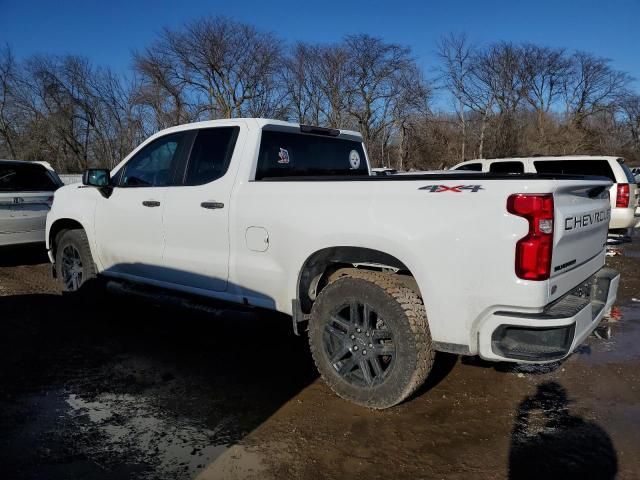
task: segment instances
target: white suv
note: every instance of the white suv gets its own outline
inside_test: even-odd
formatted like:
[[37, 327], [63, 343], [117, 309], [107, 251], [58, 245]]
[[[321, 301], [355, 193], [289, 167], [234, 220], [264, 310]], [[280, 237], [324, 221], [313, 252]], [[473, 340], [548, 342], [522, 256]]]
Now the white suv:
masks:
[[0, 160], [0, 246], [33, 243], [45, 242], [45, 233], [46, 217], [53, 201], [54, 192], [63, 185], [59, 178], [47, 162], [31, 162], [11, 160]]
[[613, 230], [633, 228], [639, 222], [635, 214], [640, 192], [633, 174], [625, 164], [623, 158], [612, 156], [543, 156], [533, 157], [469, 160], [455, 165], [451, 170], [460, 170], [506, 174], [514, 173], [577, 174], [601, 176], [611, 179], [614, 183], [610, 189], [611, 213], [609, 228]]

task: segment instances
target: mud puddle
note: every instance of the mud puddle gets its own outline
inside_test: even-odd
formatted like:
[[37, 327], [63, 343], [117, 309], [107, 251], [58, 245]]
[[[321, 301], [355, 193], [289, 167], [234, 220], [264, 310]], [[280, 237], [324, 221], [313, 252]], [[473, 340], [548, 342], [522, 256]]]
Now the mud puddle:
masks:
[[183, 479], [193, 478], [246, 436], [316, 378], [304, 339], [293, 336], [289, 318], [262, 312], [251, 313], [229, 311], [214, 320], [201, 313], [161, 307], [123, 297], [109, 297], [104, 307], [89, 310], [57, 294], [33, 292], [33, 270], [40, 275], [35, 280], [46, 282], [47, 269], [31, 267], [23, 285], [24, 267], [15, 267], [5, 276], [0, 271], [0, 284], [11, 294], [0, 295], [0, 365], [0, 471], [6, 479]]
[[628, 257], [635, 258], [640, 258], [640, 251], [628, 249], [624, 251], [623, 255]]
[[616, 306], [612, 309], [614, 314], [605, 324], [610, 327], [611, 335], [610, 339], [590, 337], [587, 341], [578, 351], [576, 356], [584, 363], [591, 366], [601, 364], [614, 364], [640, 360], [640, 303], [635, 302], [624, 305]]
[[199, 396], [204, 408], [185, 408], [179, 402], [192, 403], [195, 396], [188, 397], [188, 383], [206, 381], [191, 377], [184, 383], [171, 379], [167, 384], [153, 374], [154, 370], [164, 371], [166, 366], [150, 364], [147, 372], [134, 371], [131, 366], [142, 362], [124, 359], [101, 368], [101, 372], [87, 371], [85, 376], [93, 381], [89, 383], [78, 383], [78, 378], [68, 378], [63, 386], [57, 385], [31, 393], [7, 394], [0, 402], [3, 409], [0, 419], [3, 433], [0, 463], [4, 472], [11, 474], [9, 478], [80, 478], [110, 478], [171, 479], [192, 478], [256, 425], [242, 416], [241, 412], [222, 412], [215, 408], [215, 402]]
[[153, 475], [149, 474], [148, 479], [160, 475], [164, 478], [175, 478], [180, 475], [193, 476], [225, 451], [227, 447], [224, 431], [234, 426], [234, 419], [230, 418], [222, 422], [217, 431], [182, 418], [172, 418], [155, 408], [149, 398], [138, 395], [105, 393], [97, 396], [94, 400], [87, 401], [75, 394], [68, 394], [65, 400], [70, 409], [65, 413], [71, 417], [76, 427], [84, 436], [102, 438], [101, 442], [92, 449], [82, 452], [89, 457], [106, 457], [105, 460], [126, 457], [132, 458], [138, 463], [153, 465]]

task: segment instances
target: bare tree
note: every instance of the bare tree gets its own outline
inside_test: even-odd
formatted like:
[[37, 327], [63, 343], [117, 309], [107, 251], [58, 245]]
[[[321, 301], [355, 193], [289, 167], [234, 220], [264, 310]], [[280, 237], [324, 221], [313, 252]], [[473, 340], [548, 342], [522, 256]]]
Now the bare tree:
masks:
[[583, 127], [586, 119], [590, 116], [610, 108], [621, 99], [629, 84], [631, 78], [625, 73], [611, 69], [609, 60], [597, 57], [585, 52], [576, 52], [571, 58], [571, 69], [563, 85], [563, 93], [567, 112], [573, 124], [579, 128]]
[[[398, 96], [395, 102], [392, 114], [398, 145], [398, 169], [403, 171], [409, 160], [417, 132], [416, 124], [421, 122], [430, 117], [431, 113], [430, 104], [432, 89], [417, 66], [413, 66], [404, 70], [398, 79]], [[391, 137], [388, 142], [392, 141]]]
[[14, 148], [13, 156], [33, 160], [46, 160], [62, 171], [80, 171], [91, 165], [112, 165], [117, 161], [140, 140], [140, 119], [135, 117], [130, 88], [123, 83], [121, 77], [106, 69], [93, 67], [85, 58], [73, 56], [34, 56], [21, 63], [20, 68], [16, 68], [12, 80], [8, 108], [13, 114], [11, 129], [18, 142], [10, 142]]
[[477, 156], [483, 159], [484, 153], [485, 139], [488, 123], [493, 113], [493, 109], [496, 102], [496, 86], [499, 82], [495, 78], [492, 67], [492, 57], [479, 49], [471, 46], [464, 35], [455, 36], [451, 34], [441, 40], [439, 46], [439, 55], [442, 61], [441, 74], [445, 84], [452, 94], [456, 105], [455, 109], [458, 123], [462, 131], [461, 148], [461, 157], [466, 158], [467, 151], [468, 135], [470, 131], [476, 132], [478, 144]]
[[17, 154], [15, 145], [17, 133], [16, 131], [18, 119], [13, 108], [14, 104], [12, 97], [14, 84], [18, 66], [9, 46], [7, 44], [0, 52], [0, 136], [6, 146], [9, 158], [15, 159]]
[[259, 104], [260, 113], [270, 115], [272, 111], [264, 111], [264, 106], [270, 103], [266, 100], [276, 89], [275, 73], [282, 63], [282, 43], [273, 33], [258, 31], [255, 27], [223, 17], [208, 17], [187, 23], [181, 30], [165, 29], [156, 43], [142, 54], [137, 55], [136, 64], [140, 73], [152, 83], [155, 78], [162, 79], [158, 83], [163, 89], [176, 88], [175, 100], [176, 106], [185, 87], [189, 90], [186, 96], [197, 104], [198, 115], [207, 118], [224, 118], [239, 117], [247, 114]]
[[496, 120], [500, 127], [496, 129], [495, 142], [495, 149], [498, 156], [516, 154], [518, 147], [519, 126], [516, 113], [520, 107], [525, 95], [525, 87], [521, 73], [522, 57], [522, 50], [517, 46], [511, 43], [502, 42], [488, 46], [490, 47], [479, 54], [475, 63], [474, 72], [479, 84], [489, 90], [498, 110]]
[[320, 124], [324, 100], [322, 91], [319, 87], [320, 81], [320, 64], [322, 52], [321, 47], [304, 43], [296, 43], [284, 61], [284, 68], [281, 72], [282, 80], [288, 99], [292, 119], [304, 124]]
[[467, 150], [467, 111], [475, 103], [471, 97], [468, 89], [473, 73], [473, 64], [475, 53], [469, 44], [465, 35], [455, 35], [451, 34], [440, 39], [437, 45], [438, 53], [441, 64], [439, 69], [440, 73], [440, 79], [453, 96], [454, 102], [454, 108], [461, 133], [460, 161], [465, 161]]
[[146, 49], [144, 53], [134, 53], [134, 66], [141, 79], [134, 98], [136, 104], [149, 108], [152, 112], [155, 128], [160, 129], [194, 120], [198, 117], [194, 112], [194, 107], [187, 101], [187, 83], [182, 77], [182, 73], [178, 70], [179, 66], [172, 58], [164, 45], [155, 45]]
[[374, 165], [388, 165], [400, 168], [439, 168], [476, 156], [529, 155], [543, 150], [548, 153], [612, 153], [640, 162], [640, 101], [627, 74], [613, 69], [609, 61], [583, 52], [569, 53], [559, 48], [501, 42], [484, 46], [474, 44], [462, 35], [447, 35], [438, 43], [440, 94], [448, 93], [453, 101], [452, 110], [433, 111], [432, 87], [412, 57], [410, 49], [365, 34], [353, 35], [335, 44], [299, 43], [287, 48], [276, 35], [223, 17], [206, 17], [173, 29], [165, 29], [152, 44], [134, 55], [134, 73], [121, 75], [78, 56], [37, 55], [17, 60], [8, 47], [0, 48], [0, 156], [49, 161], [60, 171], [79, 171], [91, 165], [113, 166], [150, 133], [172, 125], [211, 118], [246, 116], [272, 117], [361, 131]]
[[92, 149], [96, 162], [106, 166], [113, 167], [141, 142], [150, 132], [145, 129], [143, 111], [135, 104], [134, 97], [140, 89], [136, 79], [126, 81], [108, 69], [98, 69], [90, 79], [89, 84], [95, 103], [97, 129], [95, 140]]
[[631, 147], [635, 152], [640, 152], [640, 95], [636, 94], [627, 94], [621, 102], [621, 110], [625, 127], [629, 134]]
[[408, 48], [386, 43], [381, 39], [362, 34], [347, 37], [345, 41], [349, 57], [349, 78], [350, 82], [349, 101], [349, 113], [356, 122], [370, 151], [374, 151], [373, 158], [378, 157], [372, 147], [378, 144], [381, 148], [379, 159], [384, 162], [384, 150], [388, 143], [393, 125], [392, 113], [401, 94], [401, 76], [414, 65]]
[[540, 138], [544, 138], [544, 123], [546, 117], [559, 98], [562, 92], [562, 87], [570, 71], [571, 65], [569, 60], [566, 56], [564, 49], [554, 49], [526, 43], [522, 48], [522, 59], [521, 74], [523, 82], [525, 98], [536, 114], [538, 134]]

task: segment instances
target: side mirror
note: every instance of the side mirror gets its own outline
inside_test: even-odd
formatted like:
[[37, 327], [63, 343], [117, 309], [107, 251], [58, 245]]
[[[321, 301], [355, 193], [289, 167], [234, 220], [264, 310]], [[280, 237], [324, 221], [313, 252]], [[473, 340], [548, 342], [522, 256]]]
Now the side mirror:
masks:
[[110, 180], [110, 171], [106, 169], [87, 169], [83, 174], [82, 181], [83, 185], [98, 187], [105, 187], [109, 186]]

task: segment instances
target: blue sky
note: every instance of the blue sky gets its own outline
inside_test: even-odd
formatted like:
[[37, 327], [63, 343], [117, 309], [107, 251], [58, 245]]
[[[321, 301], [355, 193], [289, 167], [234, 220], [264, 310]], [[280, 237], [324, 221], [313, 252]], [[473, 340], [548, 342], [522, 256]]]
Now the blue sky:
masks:
[[640, 79], [640, 0], [573, 0], [503, 1], [489, 0], [427, 1], [411, 0], [395, 1], [325, 0], [319, 1], [291, 0], [225, 0], [141, 1], [131, 0], [83, 1], [55, 0], [44, 1], [14, 0], [0, 0], [0, 43], [9, 43], [19, 59], [34, 53], [55, 54], [73, 53], [87, 56], [97, 64], [108, 65], [125, 72], [131, 65], [131, 51], [146, 47], [163, 26], [177, 27], [184, 22], [202, 15], [223, 14], [277, 33], [284, 39], [323, 42], [335, 41], [349, 33], [368, 33], [412, 48], [415, 56], [428, 73], [435, 65], [435, 41], [448, 32], [465, 32], [472, 41], [482, 44], [500, 40], [533, 42], [549, 46], [558, 46], [589, 51], [612, 59], [614, 66]]

